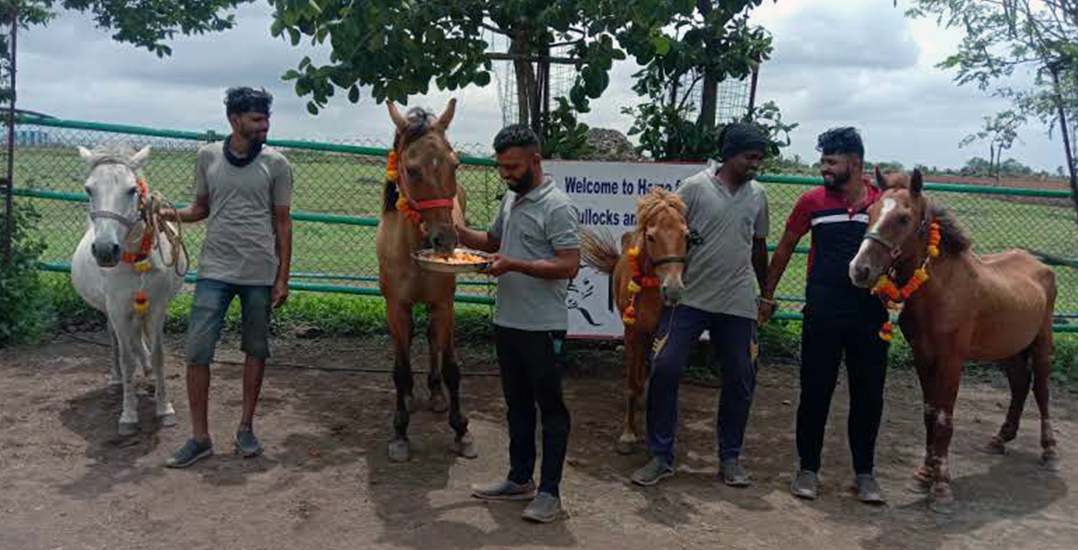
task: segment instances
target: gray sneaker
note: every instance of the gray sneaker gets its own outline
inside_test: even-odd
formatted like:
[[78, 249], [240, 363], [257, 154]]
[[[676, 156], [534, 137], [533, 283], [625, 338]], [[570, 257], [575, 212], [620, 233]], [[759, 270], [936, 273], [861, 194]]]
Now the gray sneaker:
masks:
[[733, 487], [747, 487], [751, 485], [750, 477], [738, 459], [732, 459], [721, 463], [719, 473], [722, 480], [726, 485]]
[[873, 474], [858, 474], [855, 478], [855, 486], [859, 500], [868, 504], [885, 504], [885, 500], [882, 495], [882, 490], [875, 478]]
[[790, 490], [793, 495], [803, 499], [814, 500], [818, 497], [818, 477], [817, 473], [806, 470], [799, 470], [791, 484]]
[[540, 492], [525, 509], [522, 514], [522, 519], [540, 523], [549, 523], [556, 520], [561, 510], [560, 499], [547, 492]]
[[192, 437], [164, 463], [167, 468], [185, 468], [192, 465], [199, 460], [213, 454], [212, 440], [200, 441]]
[[252, 429], [245, 428], [241, 428], [236, 434], [234, 442], [236, 453], [246, 458], [256, 457], [262, 454], [265, 449], [262, 444], [254, 434]]
[[524, 484], [519, 484], [507, 479], [487, 485], [473, 485], [472, 495], [476, 498], [487, 500], [528, 500], [534, 498], [536, 487], [533, 481], [529, 481]]
[[674, 470], [671, 466], [661, 459], [657, 457], [653, 457], [647, 464], [633, 473], [631, 477], [633, 483], [643, 486], [650, 486], [654, 485], [663, 479], [674, 475]]

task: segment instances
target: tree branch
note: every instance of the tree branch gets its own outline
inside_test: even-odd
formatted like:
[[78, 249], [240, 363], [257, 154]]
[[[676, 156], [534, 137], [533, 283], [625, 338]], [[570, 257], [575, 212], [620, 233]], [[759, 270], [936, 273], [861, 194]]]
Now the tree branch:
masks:
[[480, 23], [481, 27], [492, 32], [505, 36], [510, 36], [509, 32], [498, 28], [493, 26], [486, 23]]

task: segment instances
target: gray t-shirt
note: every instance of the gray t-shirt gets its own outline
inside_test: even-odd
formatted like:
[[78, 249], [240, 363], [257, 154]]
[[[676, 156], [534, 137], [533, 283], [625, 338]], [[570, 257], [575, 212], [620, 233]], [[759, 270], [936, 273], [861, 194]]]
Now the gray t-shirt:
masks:
[[[515, 259], [530, 261], [554, 258], [557, 250], [579, 249], [578, 211], [567, 195], [547, 179], [542, 185], [519, 197], [511, 191], [507, 191], [498, 213], [488, 229], [488, 235], [494, 239], [500, 239], [499, 253]], [[496, 298], [495, 324], [503, 327], [533, 331], [565, 331], [568, 325], [568, 310], [566, 304], [569, 279], [543, 279], [516, 272], [510, 272], [499, 277]]]
[[209, 195], [209, 215], [206, 235], [199, 258], [198, 277], [245, 285], [272, 285], [275, 281], [278, 262], [273, 224], [273, 207], [290, 205], [292, 189], [292, 170], [286, 158], [279, 151], [265, 146], [254, 160], [242, 167], [233, 166], [225, 156], [222, 141], [205, 145], [198, 151], [195, 175], [195, 195]]
[[768, 208], [766, 196], [762, 186], [754, 180], [743, 184], [734, 194], [717, 177], [718, 164], [710, 163], [706, 169], [684, 180], [678, 192], [686, 204], [690, 229], [698, 232], [702, 242], [691, 247], [684, 276], [685, 286], [682, 303], [701, 310], [755, 319], [757, 315], [756, 292], [757, 282], [751, 260], [753, 238], [766, 238], [769, 230]]

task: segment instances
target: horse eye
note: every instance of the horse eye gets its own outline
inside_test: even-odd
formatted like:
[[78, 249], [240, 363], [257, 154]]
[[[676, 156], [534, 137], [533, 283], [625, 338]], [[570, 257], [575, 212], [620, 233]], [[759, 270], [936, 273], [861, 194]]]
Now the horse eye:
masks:
[[408, 178], [411, 180], [418, 180], [421, 178], [421, 174], [419, 170], [413, 169], [409, 169], [407, 170]]
[[85, 192], [88, 196], [92, 196], [92, 188], [88, 186], [87, 186], [85, 187], [84, 188]]
[[649, 242], [655, 242], [656, 239], [655, 239], [654, 235], [649, 234], [645, 236]]
[[908, 224], [911, 218], [909, 214], [903, 214], [899, 216], [899, 223], [903, 225]]

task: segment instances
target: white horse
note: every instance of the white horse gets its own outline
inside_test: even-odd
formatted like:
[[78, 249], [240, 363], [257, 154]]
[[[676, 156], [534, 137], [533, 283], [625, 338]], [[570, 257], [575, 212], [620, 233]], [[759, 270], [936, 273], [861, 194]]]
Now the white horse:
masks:
[[148, 367], [152, 364], [155, 381], [156, 415], [163, 426], [175, 426], [175, 413], [165, 384], [163, 368], [164, 358], [162, 336], [168, 303], [181, 288], [187, 263], [181, 249], [160, 232], [163, 223], [158, 219], [154, 202], [139, 174], [149, 155], [149, 145], [137, 152], [125, 145], [111, 145], [90, 151], [79, 146], [79, 152], [89, 168], [85, 189], [89, 199], [89, 213], [86, 233], [79, 244], [72, 259], [72, 284], [86, 302], [107, 315], [111, 349], [108, 385], [123, 385], [123, 406], [119, 424], [119, 434], [128, 436], [138, 431], [138, 400], [132, 381], [134, 366], [141, 366], [144, 377], [149, 375]]

